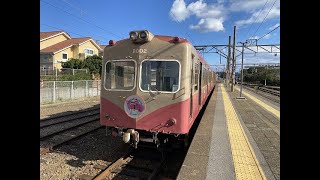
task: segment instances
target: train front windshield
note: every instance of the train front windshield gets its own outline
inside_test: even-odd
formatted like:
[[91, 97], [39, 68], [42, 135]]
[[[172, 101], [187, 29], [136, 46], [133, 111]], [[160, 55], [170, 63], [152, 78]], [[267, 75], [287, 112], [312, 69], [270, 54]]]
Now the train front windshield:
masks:
[[136, 74], [135, 72], [136, 66], [135, 61], [131, 60], [114, 60], [106, 63], [104, 82], [105, 89], [110, 90], [133, 90], [135, 87], [135, 79]]
[[178, 61], [174, 60], [167, 61], [161, 60], [147, 60], [142, 62], [141, 67], [141, 79], [140, 88], [144, 91], [148, 91], [169, 92], [174, 92], [178, 91], [180, 82], [180, 65]]

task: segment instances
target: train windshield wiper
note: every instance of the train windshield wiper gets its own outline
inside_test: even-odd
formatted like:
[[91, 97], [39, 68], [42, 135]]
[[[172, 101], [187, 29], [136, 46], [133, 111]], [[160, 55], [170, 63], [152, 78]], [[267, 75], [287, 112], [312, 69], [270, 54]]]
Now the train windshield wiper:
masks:
[[153, 99], [155, 99], [156, 96], [162, 93], [155, 88], [152, 88], [155, 89], [156, 93], [155, 93], [151, 91], [155, 91], [150, 89], [152, 89], [151, 86], [151, 84], [149, 84], [149, 88], [150, 86], [149, 91], [149, 93], [153, 95]]

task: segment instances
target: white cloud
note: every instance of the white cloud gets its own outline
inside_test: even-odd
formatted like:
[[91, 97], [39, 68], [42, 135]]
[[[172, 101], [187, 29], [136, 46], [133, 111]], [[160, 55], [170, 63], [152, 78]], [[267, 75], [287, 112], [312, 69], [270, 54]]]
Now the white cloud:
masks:
[[270, 11], [270, 9], [273, 3], [269, 3], [264, 9], [253, 12], [250, 18], [244, 20], [240, 20], [235, 22], [236, 26], [238, 26], [238, 27], [254, 23], [261, 23], [266, 16], [266, 18], [265, 20], [276, 18], [280, 16], [280, 4], [276, 3], [275, 6], [274, 5]]
[[185, 20], [189, 15], [189, 12], [184, 1], [185, 0], [175, 0], [173, 4], [172, 5], [170, 12], [170, 14], [171, 18], [175, 21], [179, 21], [178, 22]]
[[271, 30], [272, 30], [280, 25], [280, 23], [278, 23], [273, 26], [268, 29]]
[[193, 14], [197, 15], [198, 17], [202, 15], [200, 14], [204, 12], [203, 11], [207, 8], [207, 4], [202, 2], [204, 1], [202, 0], [198, 0], [200, 1], [193, 2], [188, 5], [187, 9]]
[[172, 6], [170, 11], [170, 15], [173, 19], [174, 20], [180, 22], [184, 20], [190, 16], [193, 15], [200, 19], [197, 25], [189, 25], [190, 29], [195, 29], [204, 32], [216, 31], [220, 31], [224, 30], [223, 24], [224, 20], [225, 13], [223, 13], [224, 8], [222, 4], [221, 5], [222, 1], [219, 1], [219, 3], [215, 5], [206, 5], [208, 4], [202, 1], [204, 0], [200, 0], [193, 2], [186, 6], [186, 4], [184, 0], [175, 0]]
[[[267, 14], [274, 1], [270, 2], [263, 8], [267, 0], [218, 0], [214, 3], [207, 4], [204, 0], [199, 0], [186, 4], [185, 0], [175, 0], [172, 5], [170, 11], [170, 15], [173, 20], [179, 22], [183, 21], [192, 16], [194, 16], [199, 20], [197, 24], [192, 24], [189, 26], [191, 30], [192, 29], [198, 30], [203, 32], [222, 31], [225, 29], [223, 24], [228, 17], [229, 14], [235, 12], [246, 12], [252, 15], [249, 18], [236, 21], [235, 24], [238, 28], [242, 26], [254, 23], [258, 23], [262, 22], [264, 18]], [[272, 8], [267, 17], [266, 20], [280, 17], [280, 4], [278, 0], [274, 7]]]
[[271, 34], [268, 34], [264, 36], [263, 39], [269, 39], [271, 36]]
[[203, 32], [216, 31], [223, 31], [224, 29], [222, 22], [223, 24], [223, 19], [221, 18], [217, 19], [213, 18], [204, 18], [206, 19], [201, 19], [197, 25], [190, 25], [191, 30], [192, 29], [196, 29], [199, 30]]
[[250, 37], [247, 39], [259, 39], [259, 37], [257, 36], [253, 36], [255, 37]]
[[230, 11], [234, 11], [237, 12], [241, 11], [252, 12], [258, 9], [258, 8], [262, 8], [266, 2], [266, 0], [246, 0], [248, 1], [240, 0], [230, 0], [231, 4], [229, 8]]
[[[280, 7], [273, 7], [271, 10], [269, 9], [270, 7], [262, 10], [261, 13], [258, 11], [254, 12], [250, 18], [249, 19], [236, 21], [235, 24], [240, 27], [241, 26], [250, 24], [255, 23], [261, 23], [265, 17], [266, 17], [266, 20], [275, 18], [280, 16]], [[270, 10], [270, 12], [268, 11]], [[269, 12], [269, 15], [268, 13]], [[267, 15], [267, 18], [266, 16]]]
[[[205, 6], [205, 7], [201, 9], [197, 9], [195, 10], [190, 7], [191, 12], [193, 12], [197, 17], [202, 18], [217, 18], [225, 16], [225, 13], [223, 13], [224, 9], [223, 5], [211, 5], [209, 6]], [[189, 5], [188, 8], [189, 10]]]
[[[280, 53], [260, 53], [262, 54], [257, 53], [256, 55], [252, 54], [246, 54], [244, 58], [244, 63], [275, 63], [280, 63]], [[241, 59], [237, 60], [237, 62], [241, 63]], [[277, 54], [277, 56], [274, 55]]]

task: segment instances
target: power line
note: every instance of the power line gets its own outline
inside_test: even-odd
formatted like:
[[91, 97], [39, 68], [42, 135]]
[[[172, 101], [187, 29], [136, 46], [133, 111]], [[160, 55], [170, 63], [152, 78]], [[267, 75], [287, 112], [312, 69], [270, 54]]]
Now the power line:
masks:
[[258, 17], [257, 15], [254, 21], [249, 28], [249, 29], [244, 37], [246, 37], [250, 31], [254, 23], [255, 25], [256, 21], [265, 7], [269, 0], [267, 0], [263, 7], [259, 12]]
[[[49, 25], [45, 24], [40, 24], [40, 26], [43, 25], [41, 26], [45, 26], [53, 28], [58, 30], [62, 30], [63, 29], [59, 28]], [[68, 33], [70, 33], [78, 35], [83, 37], [87, 37], [85, 36], [74, 32], [68, 31]]]
[[[60, 0], [67, 4], [71, 7], [80, 11], [82, 17], [83, 9], [79, 7], [72, 4], [66, 0]], [[86, 11], [85, 13], [87, 14]]]
[[117, 35], [105, 29], [90, 22], [85, 20], [84, 19], [79, 17], [72, 14], [67, 11], [65, 11], [65, 10], [54, 5], [45, 1], [41, 0], [39, 0], [45, 3], [50, 5], [51, 6], [64, 12], [78, 19], [83, 21], [96, 27], [113, 35], [122, 39], [124, 39], [124, 38]]
[[[45, 24], [44, 25], [43, 23], [39, 25], [42, 26], [40, 25], [48, 27], [58, 30], [62, 30], [64, 29], [53, 26]], [[67, 32], [73, 34], [84, 37], [88, 37], [87, 36], [77, 33], [73, 32], [68, 30]], [[106, 42], [107, 44], [107, 41], [105, 41], [98, 39], [100, 42]]]
[[[62, 0], [60, 1], [66, 4], [74, 9], [79, 10], [80, 12], [81, 18], [83, 15], [83, 13], [88, 15], [87, 17], [89, 17], [89, 15], [85, 10], [85, 9], [82, 8], [71, 3], [67, 0]], [[90, 33], [95, 35], [95, 36], [103, 39], [107, 39], [106, 37], [96, 34], [95, 34], [91, 32]], [[98, 18], [91, 16], [92, 21], [93, 20], [95, 20]], [[100, 42], [104, 42], [108, 43], [108, 41], [101, 40], [99, 39]], [[88, 30], [87, 32], [89, 32]]]
[[256, 33], [260, 28], [263, 23], [268, 15], [275, 4], [277, 0], [275, 0], [273, 4], [266, 15], [263, 20], [260, 24], [256, 31], [255, 32], [252, 37], [254, 37]]
[[258, 39], [257, 40], [257, 41], [269, 34], [275, 30], [280, 27], [280, 25], [278, 26], [269, 32], [264, 35]]
[[[81, 11], [80, 12], [81, 17], [83, 14], [83, 13], [88, 15], [87, 17], [89, 17], [89, 15], [86, 11], [83, 10], [86, 10], [82, 8], [73, 4], [72, 4], [66, 0], [60, 0], [65, 3], [66, 3], [66, 4], [74, 9]], [[93, 20], [96, 20], [98, 18], [91, 16], [92, 21]]]
[[[82, 31], [86, 31], [87, 34], [91, 34], [96, 37], [100, 39], [109, 39], [105, 36], [104, 36], [94, 33], [91, 31], [81, 28], [81, 26], [79, 27], [77, 23], [77, 21], [74, 21], [64, 22], [65, 19], [60, 19], [62, 18], [56, 17], [58, 18], [57, 20], [62, 23], [62, 27], [65, 27], [63, 28], [58, 28], [51, 25], [52, 28], [62, 30], [62, 29], [65, 30], [70, 31], [66, 29], [66, 26], [69, 26], [70, 28], [74, 27], [73, 28], [75, 27], [77, 29], [82, 29]], [[109, 42], [106, 40], [102, 40], [107, 43]], [[70, 27], [73, 23], [74, 23], [74, 26]], [[75, 34], [77, 33], [72, 33]], [[45, 5], [47, 5], [46, 3]]]

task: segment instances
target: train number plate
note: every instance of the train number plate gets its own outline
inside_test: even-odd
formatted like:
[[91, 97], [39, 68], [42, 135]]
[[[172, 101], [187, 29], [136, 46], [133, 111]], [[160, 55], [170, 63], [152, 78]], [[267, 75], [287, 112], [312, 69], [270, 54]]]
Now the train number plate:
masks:
[[147, 53], [147, 49], [133, 49], [133, 53]]

